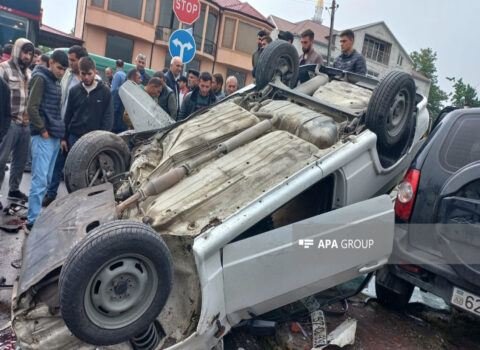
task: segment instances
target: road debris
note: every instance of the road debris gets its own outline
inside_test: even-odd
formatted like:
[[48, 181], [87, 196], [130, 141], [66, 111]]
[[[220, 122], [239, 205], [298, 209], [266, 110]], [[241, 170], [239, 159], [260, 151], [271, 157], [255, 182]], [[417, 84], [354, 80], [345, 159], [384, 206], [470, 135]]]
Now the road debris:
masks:
[[311, 313], [312, 324], [313, 336], [313, 348], [321, 349], [328, 344], [327, 339], [327, 328], [324, 314], [322, 310], [317, 310]]

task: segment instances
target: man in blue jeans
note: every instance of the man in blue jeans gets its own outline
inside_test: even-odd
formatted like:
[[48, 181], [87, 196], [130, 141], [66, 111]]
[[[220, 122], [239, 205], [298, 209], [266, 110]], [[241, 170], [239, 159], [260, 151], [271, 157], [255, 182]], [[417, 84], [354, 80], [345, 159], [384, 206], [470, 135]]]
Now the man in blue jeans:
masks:
[[[63, 121], [64, 119], [70, 90], [81, 82], [79, 67], [79, 60], [89, 54], [82, 46], [74, 45], [68, 50], [69, 68], [67, 70], [60, 83], [62, 92], [61, 107], [61, 115]], [[48, 206], [56, 197], [58, 188], [63, 176], [63, 171], [66, 159], [66, 152], [59, 149], [59, 153], [57, 157], [51, 180], [48, 186], [47, 193], [42, 202], [42, 206]]]
[[59, 81], [63, 76], [68, 66], [68, 56], [64, 51], [55, 50], [49, 59], [50, 68], [41, 65], [35, 66], [29, 86], [30, 96], [26, 107], [30, 118], [30, 129], [32, 137], [32, 175], [27, 218], [25, 229], [26, 234], [30, 232], [41, 209], [41, 204], [47, 190], [47, 186], [51, 179], [61, 140], [65, 132], [65, 125], [61, 117], [61, 89]]

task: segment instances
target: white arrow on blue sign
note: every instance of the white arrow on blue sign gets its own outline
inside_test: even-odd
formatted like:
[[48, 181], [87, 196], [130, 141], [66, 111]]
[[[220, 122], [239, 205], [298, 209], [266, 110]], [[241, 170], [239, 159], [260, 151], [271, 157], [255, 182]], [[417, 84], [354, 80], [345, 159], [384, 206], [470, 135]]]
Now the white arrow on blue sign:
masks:
[[187, 30], [179, 29], [174, 32], [170, 37], [169, 42], [169, 50], [172, 57], [179, 56], [184, 64], [189, 62], [193, 59], [195, 55], [196, 47], [195, 41], [193, 37]]

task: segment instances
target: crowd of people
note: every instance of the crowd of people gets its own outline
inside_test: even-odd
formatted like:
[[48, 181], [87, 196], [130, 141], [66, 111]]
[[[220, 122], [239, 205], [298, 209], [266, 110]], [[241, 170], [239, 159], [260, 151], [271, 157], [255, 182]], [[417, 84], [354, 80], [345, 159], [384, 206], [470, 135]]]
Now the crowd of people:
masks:
[[[239, 82], [235, 76], [224, 77], [218, 73], [200, 72], [194, 69], [182, 74], [183, 64], [180, 57], [172, 57], [169, 67], [150, 76], [145, 68], [147, 59], [145, 55], [138, 54], [135, 60], [136, 68], [124, 72], [124, 62], [118, 58], [115, 63], [115, 69], [108, 67], [105, 71], [106, 82], [99, 77], [95, 62], [88, 54], [86, 49], [76, 44], [66, 51], [56, 50], [49, 56], [45, 55], [28, 40], [20, 37], [13, 45], [4, 45], [0, 66], [0, 184], [3, 184], [7, 161], [11, 158], [8, 194], [8, 199], [28, 201], [28, 213], [25, 229], [27, 233], [31, 230], [43, 206], [48, 206], [56, 197], [63, 174], [67, 153], [82, 136], [94, 130], [104, 130], [119, 133], [134, 128], [119, 96], [120, 88], [128, 79], [138, 85], [175, 121], [182, 121], [196, 111], [204, 109], [237, 91]], [[347, 30], [340, 34], [341, 55], [334, 60], [333, 67], [359, 74], [366, 74], [365, 58], [353, 48], [354, 36], [353, 31]], [[322, 56], [314, 50], [314, 33], [309, 29], [300, 34], [302, 53], [299, 58], [299, 64], [324, 64]], [[257, 49], [252, 56], [253, 73], [264, 50], [273, 40], [264, 30], [257, 34]], [[21, 192], [20, 187], [24, 170], [30, 161], [32, 177], [29, 195]], [[293, 44], [294, 36], [289, 32], [279, 32], [279, 39]]]
[[[366, 75], [366, 61], [363, 55], [354, 49], [354, 32], [351, 30], [346, 30], [340, 33], [340, 48], [342, 53], [334, 59], [332, 67], [362, 75]], [[311, 64], [324, 65], [323, 56], [314, 50], [314, 32], [308, 29], [300, 34], [300, 40], [302, 52], [299, 58], [299, 65], [306, 65]], [[266, 31], [262, 30], [257, 33], [257, 49], [252, 56], [253, 75], [255, 78], [256, 69], [259, 59], [264, 50], [273, 40]], [[294, 38], [293, 33], [286, 31], [280, 31], [277, 38], [293, 44]]]

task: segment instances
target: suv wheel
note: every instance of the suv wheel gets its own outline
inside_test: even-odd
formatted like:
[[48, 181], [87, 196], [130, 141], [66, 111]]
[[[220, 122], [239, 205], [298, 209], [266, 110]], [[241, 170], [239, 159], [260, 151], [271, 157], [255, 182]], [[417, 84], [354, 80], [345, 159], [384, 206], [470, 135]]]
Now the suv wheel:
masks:
[[408, 303], [414, 290], [414, 285], [392, 274], [388, 270], [387, 266], [376, 272], [376, 277], [375, 286], [377, 298], [380, 304], [391, 309], [400, 310], [404, 309]]

